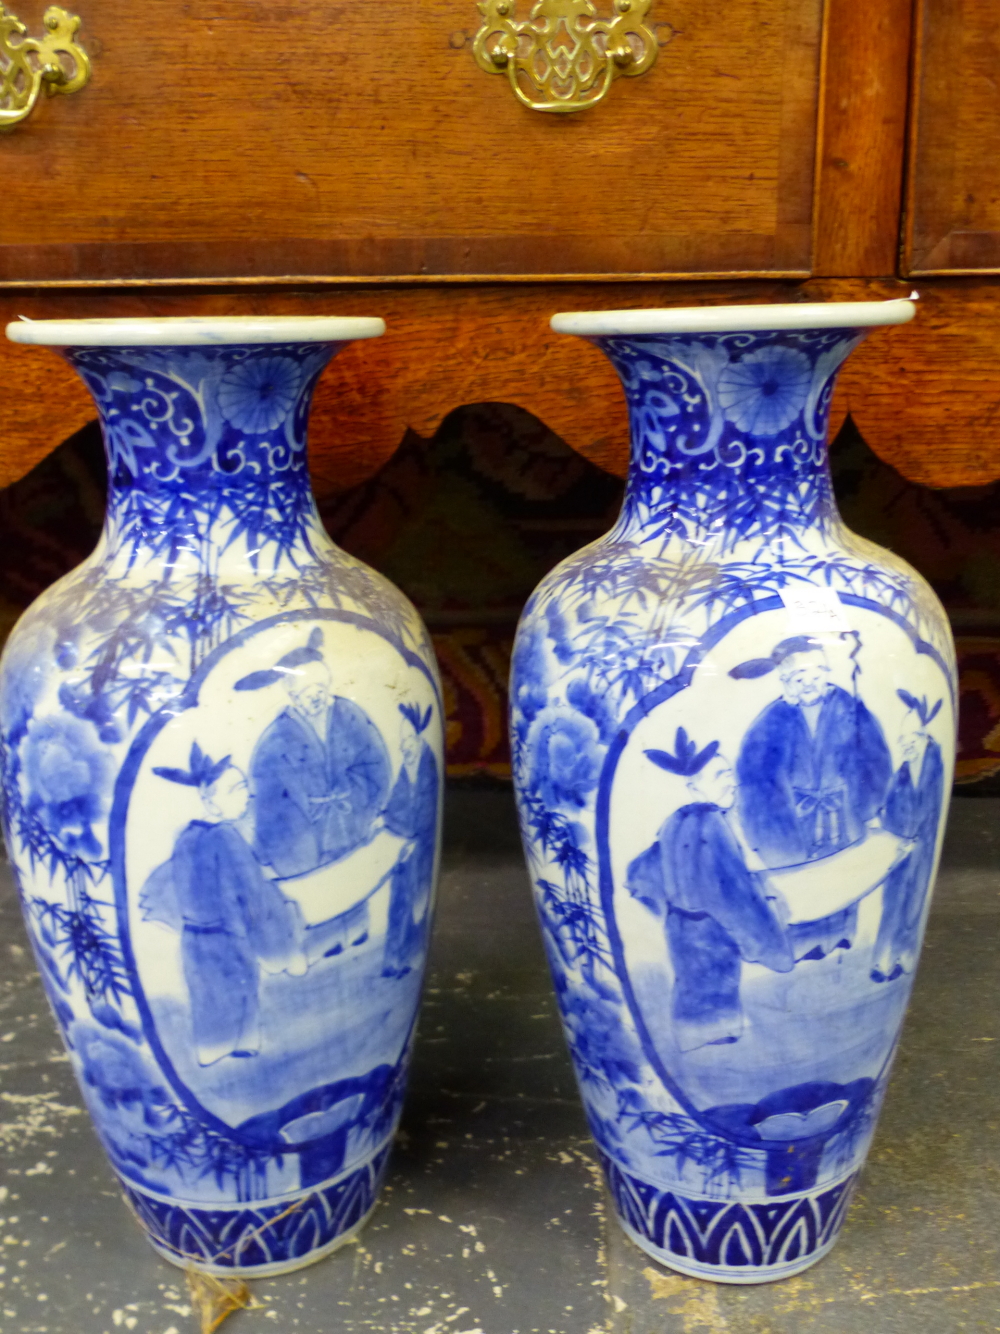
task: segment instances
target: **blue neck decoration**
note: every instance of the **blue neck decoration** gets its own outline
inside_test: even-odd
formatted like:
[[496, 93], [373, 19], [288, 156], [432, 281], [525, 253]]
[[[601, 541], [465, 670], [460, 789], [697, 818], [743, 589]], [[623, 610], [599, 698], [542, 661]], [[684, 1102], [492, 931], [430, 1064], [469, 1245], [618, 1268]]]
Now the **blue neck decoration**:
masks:
[[126, 551], [130, 566], [139, 558], [162, 557], [170, 564], [187, 552], [203, 558], [207, 547], [224, 548], [242, 541], [254, 567], [266, 555], [268, 565], [309, 554], [319, 523], [311, 493], [305, 447], [306, 422], [316, 379], [339, 345], [311, 344], [176, 347], [70, 348], [65, 353], [99, 405], [108, 462], [109, 490], [105, 533], [111, 554]]
[[826, 448], [829, 407], [838, 368], [863, 335], [852, 329], [591, 338], [615, 364], [627, 394], [632, 432], [632, 461], [623, 508], [615, 533], [619, 538], [664, 544], [677, 537], [696, 544], [719, 543], [724, 551], [747, 539], [767, 544], [786, 539], [799, 540], [806, 529], [839, 524], [829, 477]]

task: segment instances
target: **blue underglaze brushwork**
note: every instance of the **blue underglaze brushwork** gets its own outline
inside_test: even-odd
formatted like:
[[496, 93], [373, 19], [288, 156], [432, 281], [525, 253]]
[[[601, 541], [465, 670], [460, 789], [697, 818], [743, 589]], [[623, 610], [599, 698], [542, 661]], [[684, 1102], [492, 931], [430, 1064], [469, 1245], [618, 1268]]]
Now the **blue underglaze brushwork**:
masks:
[[615, 528], [553, 571], [535, 592], [522, 617], [514, 652], [511, 721], [515, 779], [525, 848], [556, 989], [586, 1111], [624, 1227], [651, 1255], [686, 1273], [733, 1282], [760, 1282], [800, 1271], [832, 1246], [875, 1126], [912, 982], [939, 849], [954, 752], [955, 660], [946, 620], [931, 590], [909, 566], [844, 529], [834, 503], [826, 460], [827, 415], [837, 369], [864, 334], [845, 328], [593, 337], [622, 376], [634, 443], [625, 501]]
[[432, 652], [417, 615], [397, 589], [331, 544], [317, 516], [306, 466], [305, 427], [313, 387], [338, 344], [302, 342], [171, 347], [76, 347], [65, 351], [101, 409], [110, 478], [106, 524], [98, 551], [41, 597], [17, 624], [0, 663], [0, 766], [5, 834], [42, 976], [101, 1140], [155, 1246], [174, 1261], [221, 1272], [272, 1273], [307, 1262], [342, 1241], [371, 1211], [402, 1101], [427, 945], [437, 854], [442, 766], [440, 694]]

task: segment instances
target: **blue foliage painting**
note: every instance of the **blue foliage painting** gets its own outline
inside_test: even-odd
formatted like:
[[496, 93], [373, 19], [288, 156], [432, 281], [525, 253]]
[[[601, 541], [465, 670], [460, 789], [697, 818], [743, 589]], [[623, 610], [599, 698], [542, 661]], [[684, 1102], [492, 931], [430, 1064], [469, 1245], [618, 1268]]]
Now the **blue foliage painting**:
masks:
[[832, 1244], [881, 1106], [914, 972], [938, 853], [954, 736], [954, 659], [944, 615], [919, 575], [844, 529], [832, 496], [824, 448], [835, 371], [861, 337], [850, 329], [593, 338], [617, 366], [628, 395], [634, 453], [622, 513], [611, 532], [559, 566], [540, 584], [524, 612], [515, 647], [511, 694], [512, 749], [522, 832], [552, 972], [588, 1118], [625, 1226], [656, 1255], [689, 1273], [774, 1276], [795, 1272]]
[[199, 1263], [236, 1264], [222, 1238], [241, 1231], [245, 1203], [311, 1191], [299, 1217], [242, 1246], [243, 1267], [280, 1265], [332, 1241], [369, 1211], [402, 1099], [429, 931], [440, 814], [441, 724], [439, 689], [427, 632], [397, 589], [331, 544], [317, 516], [306, 467], [305, 426], [312, 389], [336, 345], [293, 343], [256, 346], [77, 348], [66, 352], [99, 403], [109, 461], [109, 498], [104, 534], [95, 555], [45, 593], [18, 623], [0, 662], [0, 769], [4, 828], [40, 969], [101, 1138], [138, 1211], [170, 1252], [180, 1227]]

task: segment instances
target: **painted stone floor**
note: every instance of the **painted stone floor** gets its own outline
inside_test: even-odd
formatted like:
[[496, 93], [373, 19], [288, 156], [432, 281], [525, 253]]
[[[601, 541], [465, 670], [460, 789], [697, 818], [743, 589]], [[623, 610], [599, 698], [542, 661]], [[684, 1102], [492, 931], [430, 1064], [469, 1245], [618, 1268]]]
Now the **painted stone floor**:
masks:
[[[911, 1011], [871, 1158], [838, 1247], [801, 1278], [755, 1288], [727, 1288], [678, 1277], [654, 1265], [618, 1231], [606, 1203], [560, 1033], [519, 850], [509, 792], [457, 789], [449, 793], [447, 845], [428, 987], [404, 1126], [383, 1200], [362, 1238], [312, 1269], [253, 1285], [257, 1306], [227, 1319], [223, 1334], [538, 1334], [907, 1334], [1000, 1329], [1000, 798], [956, 798], [942, 873]], [[8, 870], [0, 869], [0, 1334], [187, 1334], [198, 1329], [180, 1273], [153, 1256], [122, 1203], [87, 1122], [26, 946]]]

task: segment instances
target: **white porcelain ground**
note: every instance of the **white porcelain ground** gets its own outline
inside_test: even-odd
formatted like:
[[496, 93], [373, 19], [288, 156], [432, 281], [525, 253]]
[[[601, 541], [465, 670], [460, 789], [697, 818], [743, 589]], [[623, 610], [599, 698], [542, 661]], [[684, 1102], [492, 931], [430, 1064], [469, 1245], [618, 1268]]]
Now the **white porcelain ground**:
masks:
[[23, 318], [7, 324], [6, 335], [12, 342], [27, 345], [66, 347], [195, 346], [203, 345], [343, 342], [382, 336], [386, 328], [384, 320], [372, 317], [228, 316], [224, 317], [184, 317], [52, 320], [34, 321]]
[[839, 328], [862, 328], [903, 324], [914, 318], [917, 293], [908, 298], [874, 302], [846, 302], [726, 306], [685, 308], [644, 308], [625, 310], [556, 313], [549, 324], [555, 332], [580, 336], [636, 336], [677, 333], [717, 333]]

